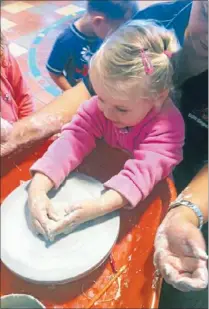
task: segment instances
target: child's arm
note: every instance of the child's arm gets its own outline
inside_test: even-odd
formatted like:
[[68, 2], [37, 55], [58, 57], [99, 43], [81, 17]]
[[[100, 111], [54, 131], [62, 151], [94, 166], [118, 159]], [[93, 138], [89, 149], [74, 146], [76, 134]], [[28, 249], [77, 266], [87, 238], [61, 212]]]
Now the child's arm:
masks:
[[90, 153], [96, 145], [94, 140], [103, 136], [104, 117], [97, 107], [97, 98], [95, 97], [88, 101], [81, 106], [78, 112], [73, 118], [71, 122], [63, 127], [60, 138], [53, 143], [43, 157], [34, 164], [31, 169], [32, 172], [40, 172], [50, 178], [56, 188], [62, 183], [66, 176], [80, 164], [86, 155]]
[[[134, 159], [128, 160], [125, 164], [124, 168], [120, 173], [109, 180], [105, 185], [108, 190], [99, 199], [85, 201], [76, 205], [69, 207], [68, 216], [66, 216], [65, 220], [57, 222], [54, 229], [51, 232], [52, 237], [57, 234], [72, 230], [82, 223], [124, 207], [124, 206], [135, 207], [139, 202], [147, 197], [157, 183], [168, 176], [176, 165], [182, 160], [182, 149], [184, 142], [184, 125], [182, 117], [178, 113], [178, 117], [172, 115], [174, 119], [164, 119], [160, 121], [153, 127], [148, 129], [144, 129], [144, 139], [139, 146], [134, 152]], [[146, 132], [147, 130], [151, 131], [147, 136]]]
[[[157, 123], [153, 128], [145, 128], [143, 132], [145, 136], [143, 141], [138, 146], [134, 152], [134, 158], [125, 162], [124, 169], [118, 174], [105, 183], [106, 188], [115, 190], [127, 199], [130, 207], [134, 207], [148, 196], [158, 182], [164, 179], [172, 173], [173, 168], [181, 162], [183, 154], [182, 150], [184, 142], [184, 124], [181, 116], [175, 117], [174, 114], [174, 119], [168, 118], [163, 119]], [[146, 133], [147, 129], [150, 133]]]
[[16, 60], [8, 51], [8, 66], [9, 64], [8, 73], [8, 79], [11, 84], [13, 88], [15, 101], [18, 106], [18, 118], [22, 118], [30, 115], [35, 110], [34, 107], [34, 103], [31, 95], [24, 79], [21, 71], [17, 61]]
[[57, 85], [59, 87], [64, 91], [68, 90], [72, 87], [69, 82], [66, 78], [63, 73], [66, 65], [69, 61], [71, 57], [73, 52], [68, 45], [67, 47], [66, 45], [66, 41], [64, 37], [60, 35], [56, 41], [50, 54], [46, 67], [52, 79]]
[[[69, 173], [75, 169], [82, 161], [85, 156], [92, 151], [95, 146], [95, 138], [99, 138], [102, 136], [104, 123], [104, 117], [97, 107], [97, 98], [93, 98], [93, 99], [83, 104], [78, 112], [74, 117], [71, 123], [63, 127], [62, 133], [59, 139], [52, 144], [42, 158], [37, 161], [32, 167], [31, 170], [35, 175], [32, 180], [29, 192], [29, 207], [31, 210], [32, 218], [33, 222], [38, 222], [39, 226], [35, 225], [36, 229], [47, 237], [49, 233], [47, 217], [51, 217], [50, 212], [50, 202], [46, 194], [53, 186], [58, 187]], [[41, 203], [36, 201], [37, 197], [38, 195]]]
[[72, 88], [72, 86], [71, 85], [63, 74], [59, 75], [51, 72], [49, 70], [49, 74], [52, 79], [55, 83], [61, 90], [65, 91]]
[[113, 190], [107, 190], [99, 199], [95, 199], [84, 201], [78, 204], [71, 205], [65, 210], [66, 214], [65, 218], [54, 223], [48, 234], [49, 240], [53, 240], [56, 235], [64, 233], [68, 233], [75, 229], [79, 225], [85, 222], [89, 221], [117, 210], [127, 205], [128, 201], [122, 195], [117, 192]]

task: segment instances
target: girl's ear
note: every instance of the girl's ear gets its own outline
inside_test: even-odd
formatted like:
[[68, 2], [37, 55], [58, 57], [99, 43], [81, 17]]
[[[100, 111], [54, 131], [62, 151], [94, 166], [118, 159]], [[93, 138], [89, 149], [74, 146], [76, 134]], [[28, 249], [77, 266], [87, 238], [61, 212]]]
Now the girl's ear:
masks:
[[164, 103], [165, 99], [169, 96], [169, 90], [166, 90], [162, 91], [159, 95], [158, 100], [163, 101]]
[[162, 105], [162, 103], [166, 100], [169, 95], [169, 90], [163, 90], [161, 93], [157, 94], [155, 98], [157, 105]]

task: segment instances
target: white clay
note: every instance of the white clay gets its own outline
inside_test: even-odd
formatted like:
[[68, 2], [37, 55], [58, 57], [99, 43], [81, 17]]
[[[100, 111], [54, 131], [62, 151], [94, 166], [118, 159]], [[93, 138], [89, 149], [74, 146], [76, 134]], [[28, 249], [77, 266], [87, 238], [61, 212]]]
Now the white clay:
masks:
[[[88, 273], [103, 262], [107, 257], [117, 239], [120, 225], [119, 213], [113, 213], [109, 215], [84, 224], [78, 229], [68, 235], [62, 236], [58, 236], [53, 243], [46, 243], [42, 237], [35, 234], [31, 229], [29, 211], [27, 205], [27, 182], [12, 192], [3, 203], [1, 207], [1, 257], [4, 264], [15, 273], [29, 280], [38, 282], [55, 284], [74, 280]], [[85, 199], [100, 197], [103, 185], [97, 181], [82, 174], [76, 173], [71, 175], [63, 185], [57, 192], [53, 191], [48, 194], [54, 206], [59, 212], [60, 216], [64, 216], [64, 209], [66, 204], [72, 204]]]

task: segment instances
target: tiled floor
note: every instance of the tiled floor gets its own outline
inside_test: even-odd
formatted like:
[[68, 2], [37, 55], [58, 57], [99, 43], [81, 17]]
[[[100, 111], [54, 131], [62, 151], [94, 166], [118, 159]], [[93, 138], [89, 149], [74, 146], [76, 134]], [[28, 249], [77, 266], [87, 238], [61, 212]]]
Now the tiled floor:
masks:
[[37, 109], [43, 106], [54, 98], [54, 96], [60, 93], [59, 89], [55, 86], [49, 77], [45, 68], [45, 64], [49, 55], [53, 43], [59, 34], [72, 20], [75, 16], [79, 16], [84, 9], [84, 1], [46, 1], [2, 1], [1, 6], [1, 26], [3, 31], [9, 42], [9, 48], [11, 52], [17, 59], [34, 97]]
[[[38, 108], [52, 100], [54, 96], [58, 95], [60, 91], [49, 77], [45, 67], [45, 65], [54, 41], [59, 34], [72, 20], [76, 16], [83, 13], [85, 1], [48, 1], [44, 0], [40, 1], [14, 1], [1, 1], [1, 27], [10, 43], [9, 46], [11, 53], [16, 57], [18, 61], [34, 97]], [[140, 7], [143, 8], [157, 1], [140, 1]]]

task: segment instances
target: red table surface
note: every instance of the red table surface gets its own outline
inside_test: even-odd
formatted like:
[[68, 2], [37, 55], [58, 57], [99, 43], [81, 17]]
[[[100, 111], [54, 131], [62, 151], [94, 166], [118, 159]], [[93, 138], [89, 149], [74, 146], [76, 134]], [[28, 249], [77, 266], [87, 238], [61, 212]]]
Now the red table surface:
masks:
[[[112, 251], [112, 255], [118, 271], [124, 265], [128, 266], [127, 270], [121, 276], [121, 290], [120, 297], [115, 300], [118, 288], [116, 281], [92, 308], [158, 308], [161, 285], [161, 280], [153, 287], [154, 274], [153, 257], [153, 244], [156, 231], [167, 209], [169, 204], [176, 196], [176, 191], [173, 183], [169, 178], [157, 185], [148, 198], [137, 206], [134, 210], [121, 210], [121, 226], [118, 240]], [[56, 286], [36, 284], [26, 281], [12, 273], [1, 262], [1, 289], [0, 294], [4, 295], [12, 293], [24, 293], [32, 295], [37, 298], [48, 308], [86, 308], [90, 302], [91, 298], [101, 291], [110, 279], [113, 274], [111, 266], [108, 259], [104, 264], [87, 276], [75, 282]], [[108, 147], [104, 142], [99, 141], [95, 150], [82, 164], [78, 170], [103, 182], [119, 172], [128, 156], [127, 154], [118, 150]], [[45, 151], [50, 143], [49, 141], [35, 149], [28, 149], [24, 156], [7, 159], [1, 161], [1, 201], [19, 185], [21, 181], [25, 181], [30, 179], [29, 168]], [[21, 249], [21, 239], [20, 241], [20, 251]]]

